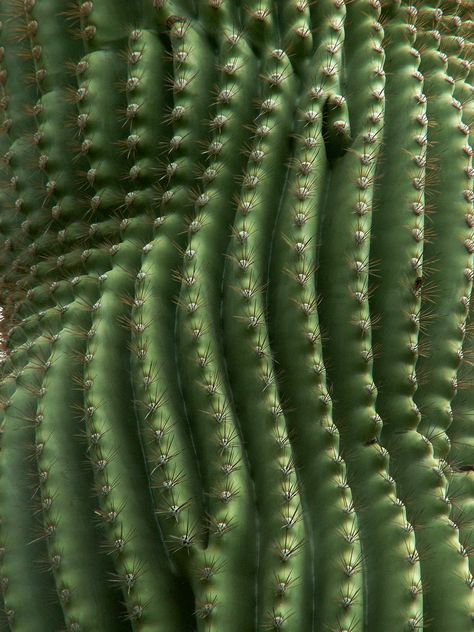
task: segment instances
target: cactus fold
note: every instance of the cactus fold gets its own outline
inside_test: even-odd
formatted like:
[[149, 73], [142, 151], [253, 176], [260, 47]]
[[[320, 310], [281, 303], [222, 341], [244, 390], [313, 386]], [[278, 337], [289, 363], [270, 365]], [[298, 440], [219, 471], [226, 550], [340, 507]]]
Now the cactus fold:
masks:
[[472, 156], [474, 31], [471, 0], [133, 0], [0, 0], [0, 305], [3, 309], [0, 375], [0, 629], [9, 632], [335, 632], [474, 631], [474, 476], [473, 175]]

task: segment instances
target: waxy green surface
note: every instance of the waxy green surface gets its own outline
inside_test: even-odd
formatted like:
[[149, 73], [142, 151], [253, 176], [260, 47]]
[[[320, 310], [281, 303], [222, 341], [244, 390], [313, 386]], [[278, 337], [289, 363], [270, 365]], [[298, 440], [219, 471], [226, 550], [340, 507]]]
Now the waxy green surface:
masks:
[[0, 380], [0, 630], [7, 632], [341, 632], [473, 632], [474, 410], [472, 291], [474, 240], [472, 143], [474, 30], [471, 1], [377, 0], [120, 0], [0, 0], [0, 300], [4, 341]]

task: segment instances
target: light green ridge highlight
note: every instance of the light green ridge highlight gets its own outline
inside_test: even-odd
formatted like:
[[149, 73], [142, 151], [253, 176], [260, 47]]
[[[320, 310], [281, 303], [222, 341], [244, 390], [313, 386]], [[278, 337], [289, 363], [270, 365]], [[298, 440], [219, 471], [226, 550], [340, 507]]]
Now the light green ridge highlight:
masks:
[[[408, 519], [414, 525], [416, 542], [421, 571], [423, 594], [424, 620], [431, 623], [434, 630], [453, 625], [461, 630], [472, 628], [472, 621], [469, 614], [472, 610], [472, 598], [469, 587], [469, 572], [467, 562], [459, 552], [459, 540], [457, 528], [449, 519], [450, 503], [447, 493], [447, 473], [444, 462], [434, 458], [433, 447], [429, 439], [420, 433], [416, 432], [408, 433], [397, 434], [393, 450], [395, 457], [393, 463], [396, 469], [395, 477], [399, 491], [405, 501]], [[424, 37], [418, 35], [414, 45], [420, 45], [421, 55], [421, 67], [423, 67], [423, 55], [429, 55], [431, 50], [437, 48], [438, 38]], [[452, 608], [447, 618], [443, 618], [441, 603], [448, 583], [452, 591], [450, 596]], [[430, 554], [430, 550], [436, 541], [437, 552], [436, 559]], [[428, 145], [427, 161], [429, 161], [430, 146]], [[450, 572], [440, 573], [440, 567]], [[429, 127], [429, 117], [424, 124]], [[397, 458], [402, 465], [397, 468]], [[429, 41], [431, 46], [423, 46]]]
[[[19, 370], [23, 369], [28, 361], [28, 353], [26, 349], [17, 346], [14, 353], [3, 355], [1, 362], [0, 397], [0, 451], [2, 448], [2, 440], [5, 423], [5, 413], [11, 405], [11, 397], [14, 393], [16, 389], [16, 375]], [[2, 566], [2, 561], [6, 552], [2, 534], [0, 529], [0, 625], [7, 631], [11, 631], [11, 627], [8, 624], [8, 610], [5, 603], [4, 594], [8, 587], [8, 578], [3, 575]], [[2, 463], [0, 459], [0, 479], [2, 476]]]
[[[189, 192], [200, 141], [206, 132], [202, 128], [202, 121], [209, 105], [209, 80], [212, 75], [211, 53], [202, 37], [185, 20], [170, 23], [171, 50], [169, 54], [176, 76], [169, 81], [172, 94], [172, 106], [170, 112], [162, 113], [163, 101], [154, 112], [148, 100], [147, 82], [154, 80], [144, 72], [143, 65], [152, 61], [143, 53], [130, 68], [130, 80], [135, 76], [140, 79], [129, 98], [141, 102], [138, 117], [148, 116], [157, 121], [160, 114], [161, 148], [153, 147], [159, 136], [143, 150], [139, 142], [136, 152], [138, 159], [130, 169], [130, 177], [153, 179], [155, 159], [162, 155], [161, 179], [168, 182], [162, 185], [149, 240], [144, 242], [142, 250], [143, 261], [135, 282], [136, 298], [130, 297], [133, 319], [132, 364], [144, 381], [134, 380], [135, 395], [142, 426], [142, 442], [148, 464], [148, 472], [153, 490], [154, 507], [167, 547], [176, 559], [179, 568], [189, 583], [193, 571], [189, 563], [188, 554], [200, 535], [198, 525], [202, 510], [197, 473], [191, 437], [187, 437], [185, 412], [176, 378], [176, 364], [174, 342], [175, 296], [179, 291], [179, 286], [172, 274], [178, 267], [186, 236], [186, 215], [190, 205]], [[140, 49], [143, 33], [132, 34], [129, 61], [133, 61], [134, 48]], [[196, 97], [201, 98], [201, 106], [197, 111], [197, 120], [190, 117], [191, 104]], [[152, 57], [158, 54], [157, 43], [153, 41], [153, 48], [146, 53]], [[140, 296], [149, 296], [147, 304], [140, 305]], [[145, 42], [155, 36], [145, 33]], [[149, 137], [147, 125], [142, 123], [143, 128]]]
[[[425, 75], [425, 91], [428, 99], [427, 117], [437, 125], [427, 128], [428, 141], [427, 160], [437, 171], [437, 181], [443, 186], [435, 196], [428, 191], [426, 199], [433, 213], [430, 229], [436, 240], [436, 246], [432, 246], [429, 241], [425, 243], [425, 256], [436, 260], [432, 270], [425, 274], [425, 281], [435, 288], [434, 302], [430, 305], [429, 320], [421, 317], [423, 329], [420, 336], [420, 344], [425, 338], [430, 340], [429, 356], [418, 358], [417, 369], [426, 373], [426, 381], [419, 387], [414, 399], [421, 411], [419, 430], [429, 438], [438, 457], [446, 458], [449, 452], [449, 441], [445, 432], [452, 420], [451, 401], [455, 393], [456, 374], [461, 358], [463, 333], [462, 325], [466, 319], [473, 277], [464, 271], [472, 269], [472, 253], [474, 249], [470, 248], [470, 230], [465, 221], [465, 214], [472, 209], [472, 198], [464, 192], [466, 179], [465, 168], [470, 166], [471, 160], [464, 150], [466, 139], [462, 124], [462, 112], [454, 99], [455, 80], [446, 74], [448, 60], [435, 50], [429, 49], [421, 53], [423, 71]], [[438, 211], [448, 204], [451, 209], [448, 217]], [[443, 144], [443, 152], [438, 151], [439, 144]]]
[[264, 55], [265, 47], [275, 47], [278, 42], [275, 26], [274, 3], [270, 0], [249, 0], [243, 4], [243, 28], [246, 38], [254, 51], [259, 55]]
[[472, 548], [474, 544], [472, 529], [472, 525], [474, 520], [473, 485], [474, 483], [472, 470], [467, 471], [457, 471], [451, 472], [449, 488], [450, 496], [453, 500], [451, 519], [459, 530], [459, 550], [461, 555], [467, 559], [470, 571], [470, 577], [466, 579], [474, 585], [473, 575]]
[[[48, 368], [37, 394], [42, 420], [36, 427], [35, 448], [41, 485], [41, 504], [43, 511], [44, 527], [48, 534], [49, 558], [55, 579], [59, 599], [64, 611], [68, 630], [119, 630], [113, 616], [120, 608], [118, 599], [112, 597], [111, 560], [102, 554], [99, 547], [99, 533], [94, 520], [94, 504], [91, 500], [92, 484], [92, 468], [86, 466], [90, 458], [94, 467], [99, 467], [92, 455], [87, 454], [84, 438], [80, 436], [85, 430], [79, 431], [77, 418], [82, 406], [82, 393], [74, 386], [75, 366], [70, 361], [71, 357], [80, 357], [84, 353], [87, 337], [93, 333], [89, 328], [91, 314], [75, 302], [69, 302], [61, 324], [61, 332], [55, 334], [51, 354], [47, 361]], [[120, 629], [126, 630], [130, 627], [123, 621], [120, 625]], [[47, 480], [42, 480], [41, 472], [48, 472]], [[92, 428], [91, 435], [96, 436]]]
[[452, 402], [453, 421], [447, 431], [451, 445], [449, 460], [451, 467], [449, 481], [448, 494], [452, 502], [450, 518], [459, 530], [459, 537], [460, 549], [468, 558], [471, 577], [474, 573], [474, 567], [471, 552], [474, 544], [472, 526], [474, 518], [473, 491], [472, 487], [474, 466], [473, 449], [474, 445], [473, 420], [474, 408], [472, 398], [474, 379], [472, 362], [473, 356], [472, 301], [472, 295], [468, 321], [465, 328], [463, 344], [463, 358], [457, 375], [457, 391]]
[[[71, 37], [70, 24], [64, 11], [65, 3], [61, 0], [36, 0], [29, 3], [31, 4], [30, 14], [31, 18], [39, 23], [32, 42], [32, 53], [40, 59], [42, 69], [47, 72], [43, 83], [46, 93], [52, 90], [59, 84], [67, 85], [70, 83], [68, 65], [77, 62], [82, 55], [83, 49], [81, 41]], [[34, 49], [37, 45], [41, 50]]]
[[[387, 100], [384, 131], [384, 154], [378, 170], [374, 201], [373, 239], [370, 252], [374, 289], [370, 302], [373, 318], [378, 323], [373, 333], [373, 341], [379, 351], [374, 363], [374, 379], [379, 387], [376, 408], [384, 422], [380, 441], [391, 453], [390, 470], [399, 487], [399, 494], [408, 501], [411, 488], [405, 487], [405, 478], [397, 476], [412, 465], [413, 453], [409, 446], [415, 447], [421, 440], [417, 430], [421, 414], [412, 399], [419, 384], [415, 369], [419, 348], [420, 314], [423, 277], [423, 253], [425, 202], [425, 181], [429, 176], [426, 130], [429, 123], [426, 117], [427, 98], [424, 93], [423, 75], [419, 71], [420, 55], [413, 45], [414, 33], [411, 27], [417, 15], [403, 6], [387, 30]], [[412, 556], [418, 579], [423, 551], [416, 537], [417, 551], [413, 546], [407, 547], [407, 554]], [[422, 596], [420, 591], [413, 602], [422, 609]], [[417, 515], [409, 512], [410, 519], [417, 523]]]
[[[26, 136], [25, 140], [33, 145], [41, 145], [43, 133], [38, 126], [37, 116], [43, 108], [41, 98], [47, 89], [48, 72], [43, 59], [43, 47], [39, 44], [36, 37], [39, 29], [39, 20], [31, 13], [36, 3], [35, 0], [28, 0], [22, 3], [13, 3], [12, 13], [16, 26], [12, 30], [15, 37], [21, 48], [16, 54], [25, 62], [25, 81], [35, 86], [36, 95], [40, 99], [35, 103], [31, 102], [25, 110], [27, 114], [35, 119], [36, 128], [31, 137]], [[48, 178], [46, 172], [48, 158], [47, 154], [41, 154], [38, 158], [40, 188], [43, 193], [42, 207], [48, 206], [51, 199], [55, 195], [58, 184], [54, 178]], [[57, 124], [61, 124], [64, 109], [61, 105], [61, 101], [56, 94], [52, 114], [58, 118]], [[25, 201], [21, 197], [14, 202], [23, 209]], [[30, 180], [30, 174], [26, 178]]]
[[135, 27], [139, 27], [144, 10], [139, 8], [140, 2], [115, 2], [111, 0], [90, 0], [85, 2], [79, 2], [69, 10], [69, 15], [76, 22], [77, 34], [83, 41], [84, 47], [88, 50], [117, 50], [122, 47], [131, 23]]
[[473, 355], [473, 335], [472, 306], [471, 302], [468, 324], [466, 324], [463, 345], [463, 359], [458, 372], [458, 388], [455, 396], [452, 401], [453, 421], [448, 430], [451, 446], [449, 459], [454, 468], [474, 466], [472, 451], [474, 444], [474, 437], [472, 421], [472, 416], [474, 412], [472, 397], [473, 380], [474, 376], [472, 363]]
[[[252, 546], [244, 551], [235, 546], [240, 539], [250, 541], [253, 522], [249, 507], [251, 493], [237, 427], [222, 377], [223, 367], [220, 358], [216, 357], [216, 339], [210, 336], [212, 325], [216, 320], [216, 290], [220, 281], [219, 268], [222, 264], [222, 252], [225, 248], [225, 227], [230, 219], [228, 210], [221, 220], [212, 219], [212, 214], [221, 214], [220, 205], [229, 205], [236, 165], [242, 163], [232, 137], [232, 131], [240, 133], [238, 127], [243, 115], [247, 119], [253, 85], [249, 78], [243, 83], [239, 74], [253, 62], [241, 38], [230, 31], [226, 36], [218, 62], [223, 77], [217, 88], [217, 109], [209, 125], [212, 135], [203, 153], [210, 163], [202, 175], [203, 184], [214, 187], [210, 191], [194, 192], [197, 214], [190, 224], [182, 269], [177, 273], [182, 285], [178, 317], [179, 357], [188, 361], [181, 363], [183, 389], [187, 402], [187, 410], [194, 420], [193, 427], [197, 451], [211, 466], [202, 469], [206, 515], [203, 533], [207, 543], [192, 564], [201, 583], [196, 589], [198, 624], [207, 630], [215, 630], [222, 626], [232, 630], [251, 625], [254, 615], [248, 604], [253, 598], [252, 577], [247, 574], [253, 567], [251, 558]], [[237, 594], [241, 600], [240, 617], [233, 616], [226, 604], [235, 601]], [[228, 191], [225, 199], [220, 199], [221, 192], [217, 185]], [[209, 432], [211, 423], [216, 423], [216, 432]], [[219, 246], [216, 237], [224, 242]], [[210, 317], [211, 306], [215, 314]]]
[[[199, 20], [202, 24], [207, 34], [214, 39], [220, 39], [218, 47], [222, 40], [222, 34], [230, 30], [237, 34], [241, 31], [241, 24], [239, 23], [238, 16], [240, 2], [233, 0], [205, 0], [199, 4]], [[216, 38], [216, 35], [220, 35], [220, 38]]]
[[[138, 217], [126, 227], [123, 238], [112, 256], [112, 268], [100, 277], [101, 289], [98, 299], [91, 307], [94, 335], [90, 338], [83, 360], [85, 365], [84, 379], [89, 382], [85, 392], [84, 409], [91, 456], [97, 464], [94, 474], [100, 502], [96, 512], [104, 525], [108, 549], [112, 554], [116, 570], [115, 580], [122, 590], [132, 628], [141, 631], [183, 631], [189, 623], [189, 610], [178, 606], [178, 584], [165, 553], [153, 514], [141, 447], [137, 434], [136, 417], [131, 403], [133, 399], [128, 367], [119, 361], [110, 363], [110, 352], [129, 358], [126, 349], [130, 340], [129, 307], [122, 298], [133, 293], [135, 277], [140, 268], [141, 249], [136, 244], [146, 243], [147, 225]], [[106, 369], [107, 380], [100, 379]], [[101, 437], [94, 442], [93, 433]], [[106, 320], [102, 314], [109, 314]]]
[[[195, 214], [188, 224], [188, 239], [182, 262], [177, 275], [181, 282], [178, 318], [178, 350], [183, 388], [188, 414], [192, 418], [197, 452], [200, 458], [207, 516], [204, 533], [206, 541], [205, 549], [193, 563], [201, 577], [202, 586], [197, 586], [198, 616], [203, 617], [205, 630], [236, 629], [252, 626], [255, 616], [254, 562], [256, 545], [253, 491], [249, 475], [247, 458], [227, 381], [221, 343], [218, 339], [220, 287], [224, 262], [223, 257], [228, 241], [228, 226], [233, 218], [234, 204], [229, 202], [239, 189], [234, 175], [242, 168], [244, 158], [239, 150], [242, 142], [241, 125], [250, 123], [255, 86], [249, 68], [256, 70], [254, 60], [245, 41], [231, 29], [226, 34], [219, 51], [218, 66], [221, 70], [217, 89], [217, 106], [209, 122], [212, 135], [203, 153], [208, 166], [202, 171], [200, 190], [195, 192]], [[210, 580], [202, 582], [210, 559], [216, 568]], [[240, 616], [236, 618], [228, 604], [235, 602], [238, 594]], [[238, 546], [239, 540], [248, 542], [245, 551]]]
[[[163, 331], [172, 331], [174, 324], [174, 309], [169, 309], [176, 288], [167, 268], [163, 265], [166, 256], [170, 262], [175, 262], [175, 250], [166, 232], [172, 218], [166, 217], [154, 223], [153, 239], [143, 247], [142, 264], [136, 277], [134, 294], [126, 299], [132, 307], [131, 316], [132, 341], [130, 345], [132, 364], [135, 403], [140, 422], [143, 449], [147, 460], [155, 510], [167, 548], [176, 552], [181, 549], [185, 552], [174, 556], [180, 571], [189, 580], [189, 551], [200, 534], [196, 527], [202, 514], [202, 500], [199, 485], [199, 476], [192, 443], [187, 431], [187, 421], [179, 387], [176, 379], [177, 371], [174, 350], [174, 341], [171, 335], [164, 336]], [[183, 538], [188, 528], [193, 534], [188, 546]]]
[[188, 7], [184, 6], [179, 0], [152, 0], [152, 5], [156, 22], [160, 31], [165, 32], [170, 29], [172, 25], [176, 20], [176, 18], [181, 19], [189, 19], [190, 17]]
[[[64, 622], [59, 604], [53, 600], [55, 589], [51, 578], [41, 567], [46, 561], [45, 533], [34, 512], [36, 506], [35, 501], [39, 492], [39, 481], [33, 449], [34, 445], [35, 424], [39, 422], [36, 397], [34, 393], [41, 383], [45, 371], [42, 363], [47, 361], [50, 351], [50, 341], [43, 337], [30, 345], [28, 351], [28, 363], [16, 373], [16, 388], [4, 413], [0, 463], [0, 495], [2, 507], [9, 507], [9, 512], [2, 511], [0, 537], [4, 551], [0, 566], [7, 620], [11, 629], [29, 632], [43, 632], [47, 629], [59, 630]], [[25, 590], [28, 597], [26, 601]]]
[[[128, 179], [135, 190], [139, 191], [152, 184], [159, 164], [159, 147], [164, 135], [163, 124], [165, 97], [162, 87], [165, 77], [165, 49], [157, 35], [150, 30], [135, 29], [130, 33], [126, 57], [128, 68], [127, 85], [131, 88], [126, 91], [127, 105], [123, 115], [124, 124], [128, 126], [129, 134], [124, 144], [130, 164], [128, 168]], [[132, 192], [125, 196], [124, 203], [131, 211], [136, 196], [141, 194]]]
[[7, 71], [8, 93], [8, 124], [3, 126], [3, 131], [7, 132], [12, 140], [19, 139], [23, 134], [32, 132], [32, 125], [25, 109], [36, 101], [36, 86], [26, 80], [30, 67], [28, 60], [23, 58], [29, 47], [21, 30], [23, 22], [16, 9], [14, 0], [7, 0], [2, 2], [0, 9], [1, 29], [0, 33], [4, 52], [4, 67]]
[[[23, 213], [32, 212], [36, 206], [35, 186], [40, 187], [42, 179], [40, 175], [26, 168], [26, 165], [33, 163], [35, 158], [35, 151], [30, 139], [26, 136], [21, 137], [10, 144], [8, 163], [9, 179], [9, 184], [7, 192], [8, 200], [5, 208], [9, 210], [17, 238], [18, 230], [23, 220]], [[3, 248], [10, 251], [15, 248], [13, 233], [9, 237], [8, 243], [4, 242]]]
[[[452, 503], [450, 518], [459, 530], [460, 552], [468, 559], [471, 576], [473, 571], [473, 564], [470, 554], [473, 544], [472, 524], [474, 517], [472, 497], [473, 488], [470, 462], [474, 459], [469, 455], [470, 425], [465, 425], [469, 418], [469, 410], [465, 409], [469, 401], [469, 394], [471, 385], [470, 362], [472, 339], [471, 315], [472, 289], [469, 293], [470, 305], [468, 318], [464, 322], [460, 319], [459, 326], [463, 335], [462, 356], [455, 380], [455, 393], [451, 402], [452, 422], [446, 431], [450, 443], [449, 460], [451, 468], [447, 493]], [[450, 25], [456, 35], [442, 35], [439, 48], [447, 55], [448, 73], [455, 79], [454, 97], [462, 106], [461, 114], [462, 122], [457, 128], [465, 135], [468, 142], [472, 142], [471, 121], [472, 117], [464, 107], [466, 86], [471, 68], [469, 57], [473, 49], [460, 34], [461, 21], [458, 16], [454, 16]], [[466, 187], [464, 195], [472, 190], [473, 175], [472, 158], [469, 151], [467, 156], [467, 164], [464, 170]], [[463, 271], [467, 279], [473, 281], [472, 264]], [[472, 214], [466, 205], [466, 223]]]
[[[94, 217], [102, 209], [119, 205], [122, 199], [121, 193], [117, 186], [117, 173], [123, 173], [126, 167], [124, 157], [118, 149], [117, 143], [124, 140], [125, 130], [121, 127], [117, 116], [110, 116], [127, 107], [124, 93], [117, 90], [117, 84], [122, 84], [124, 92], [130, 89], [126, 77], [126, 62], [113, 50], [97, 50], [85, 55], [76, 67], [78, 89], [71, 95], [71, 99], [77, 104], [78, 116], [83, 116], [77, 121], [80, 133], [76, 156], [76, 160], [82, 157], [88, 160], [90, 167], [87, 173], [93, 191], [84, 196], [85, 209]], [[110, 150], [115, 144], [115, 151]]]
[[[11, 252], [12, 248], [10, 236], [18, 230], [20, 222], [17, 211], [19, 206], [17, 192], [19, 176], [10, 166], [13, 155], [11, 148], [16, 136], [18, 125], [24, 119], [23, 112], [16, 111], [12, 104], [12, 93], [15, 100], [18, 82], [22, 76], [21, 71], [24, 67], [11, 42], [6, 42], [13, 37], [9, 27], [7, 14], [2, 13], [1, 18], [7, 19], [7, 26], [2, 22], [0, 28], [0, 33], [2, 37], [2, 44], [8, 44], [0, 47], [1, 66], [0, 83], [1, 98], [0, 103], [2, 112], [0, 132], [1, 154], [1, 194], [3, 207], [11, 209], [7, 216], [3, 216], [1, 221], [2, 259], [5, 263], [4, 268], [8, 269], [11, 259]], [[29, 90], [23, 90], [25, 97], [29, 98]]]
[[[324, 359], [329, 362], [328, 377], [334, 391], [334, 422], [340, 431], [342, 452], [347, 464], [347, 474], [359, 520], [362, 554], [353, 563], [362, 567], [364, 575], [364, 620], [357, 623], [361, 629], [378, 630], [381, 621], [386, 621], [389, 627], [407, 628], [419, 625], [423, 615], [412, 593], [418, 590], [419, 573], [411, 555], [415, 555], [413, 529], [407, 521], [403, 504], [397, 496], [397, 486], [388, 471], [389, 454], [378, 442], [383, 421], [375, 410], [376, 388], [372, 377], [373, 351], [371, 336], [372, 323], [369, 308], [368, 263], [375, 168], [381, 142], [381, 131], [384, 119], [384, 100], [385, 74], [383, 70], [384, 52], [381, 46], [384, 33], [379, 21], [380, 8], [370, 2], [347, 6], [345, 49], [346, 53], [346, 87], [353, 142], [348, 153], [334, 164], [324, 211], [317, 288], [321, 295], [320, 322], [328, 342], [323, 339]], [[364, 93], [358, 90], [359, 84], [368, 86]], [[394, 583], [387, 589], [390, 579]]]
[[409, 462], [407, 455], [397, 448], [400, 433], [405, 433], [407, 441], [416, 439], [420, 414], [412, 399], [419, 382], [414, 368], [418, 357], [423, 266], [423, 245], [425, 206], [425, 192], [424, 183], [427, 176], [427, 137], [426, 96], [423, 91], [423, 76], [419, 71], [420, 55], [413, 45], [414, 35], [411, 27], [417, 16], [403, 6], [387, 28], [387, 93], [386, 116], [383, 133], [384, 149], [383, 159], [378, 166], [373, 205], [372, 241], [370, 250], [371, 280], [375, 287], [369, 301], [376, 326], [373, 330], [373, 340], [379, 351], [374, 363], [374, 379], [380, 389], [376, 401], [376, 407], [384, 422], [381, 434], [381, 442], [393, 455], [391, 462], [392, 474], [404, 468]]
[[311, 26], [310, 7], [308, 0], [291, 0], [284, 2], [278, 0], [274, 4], [277, 15], [277, 20], [282, 46], [289, 56], [296, 73], [302, 73], [310, 60], [310, 56], [313, 45], [313, 38]]
[[[60, 0], [38, 1], [33, 0], [24, 4], [28, 11], [23, 18], [28, 22], [37, 23], [37, 28], [33, 30], [29, 38], [31, 63], [35, 74], [39, 99], [30, 110], [30, 115], [34, 118], [37, 128], [33, 137], [37, 150], [37, 166], [43, 174], [43, 190], [44, 200], [39, 214], [51, 214], [52, 209], [68, 203], [68, 195], [75, 187], [74, 171], [78, 167], [64, 161], [64, 154], [70, 150], [73, 139], [70, 122], [74, 114], [75, 107], [67, 98], [67, 93], [71, 91], [74, 81], [69, 67], [80, 60], [82, 52], [81, 42], [70, 37], [68, 23], [61, 11], [65, 5]], [[44, 217], [42, 225], [49, 219]]]
[[[182, 153], [188, 156], [193, 165], [200, 160], [200, 142], [207, 138], [209, 133], [204, 127], [208, 112], [212, 105], [210, 89], [216, 77], [215, 57], [201, 30], [188, 21], [180, 21], [174, 23], [170, 31], [174, 76], [170, 83], [170, 87], [173, 93], [174, 105], [169, 117], [173, 125], [173, 131], [174, 135], [170, 142], [169, 150], [178, 152], [178, 156]], [[183, 181], [189, 185], [190, 174], [186, 173], [186, 169], [179, 169], [180, 173], [174, 174], [179, 182]]]
[[[154, 492], [155, 509], [168, 547], [175, 557], [181, 572], [195, 583], [199, 579], [187, 556], [200, 535], [197, 520], [202, 511], [202, 498], [190, 504], [190, 490], [195, 497], [198, 481], [194, 465], [186, 470], [192, 475], [187, 478], [180, 466], [191, 457], [192, 441], [183, 435], [186, 423], [179, 387], [169, 369], [176, 366], [173, 338], [175, 307], [172, 300], [179, 287], [172, 275], [179, 265], [181, 246], [185, 244], [186, 230], [185, 216], [190, 204], [189, 197], [193, 166], [199, 154], [199, 144], [205, 135], [202, 122], [209, 106], [209, 83], [213, 73], [212, 56], [202, 35], [194, 30], [188, 22], [176, 21], [171, 30], [171, 57], [177, 76], [169, 83], [173, 93], [173, 107], [164, 120], [169, 138], [166, 145], [169, 159], [163, 166], [163, 180], [168, 180], [168, 187], [162, 186], [159, 214], [154, 221], [154, 236], [143, 247], [143, 266], [137, 277], [137, 291], [153, 292], [156, 311], [149, 311], [153, 304], [149, 304], [141, 316], [151, 315], [144, 321], [140, 319], [140, 310], [134, 310], [139, 320], [132, 323], [136, 337], [132, 350], [134, 366], [141, 365], [145, 369], [144, 378], [151, 383], [137, 387], [144, 395], [144, 400], [137, 402], [142, 409], [149, 407], [145, 418], [152, 432], [157, 429], [160, 437], [157, 449], [151, 445], [150, 432], [143, 438]], [[190, 104], [198, 95], [202, 106], [193, 112], [197, 114], [196, 120], [190, 117]], [[183, 503], [175, 504], [170, 498], [177, 499], [176, 484], [184, 490]], [[187, 450], [188, 459], [184, 459], [183, 450]], [[156, 321], [156, 313], [160, 313], [160, 319]], [[174, 428], [178, 418], [180, 427]], [[166, 260], [167, 265], [160, 270]]]
[[[293, 94], [295, 79], [288, 57], [280, 48], [267, 51], [264, 72], [267, 86], [261, 101], [260, 111], [252, 126], [252, 142], [248, 151], [248, 162], [241, 179], [242, 185], [237, 203], [237, 213], [232, 230], [232, 239], [227, 252], [228, 262], [225, 269], [223, 300], [224, 339], [230, 382], [248, 453], [251, 474], [254, 480], [260, 533], [257, 604], [259, 624], [277, 628], [285, 625], [299, 627], [307, 625], [311, 616], [310, 603], [305, 603], [301, 589], [304, 554], [307, 544], [304, 537], [300, 493], [294, 467], [282, 404], [279, 399], [268, 341], [262, 289], [267, 274], [269, 237], [273, 226], [273, 210], [277, 205], [289, 150], [288, 136], [295, 104]], [[282, 582], [285, 588], [282, 592], [277, 589]]]
[[[204, 314], [207, 306], [199, 295], [201, 271], [193, 268], [192, 273], [196, 280], [190, 289], [187, 285], [181, 294], [182, 312], [178, 316], [178, 327], [180, 360], [187, 360], [186, 365], [180, 362], [183, 388], [188, 413], [193, 421], [192, 429], [199, 461], [206, 464], [200, 468], [205, 496], [205, 517], [203, 533], [206, 539], [204, 555], [198, 555], [193, 564], [201, 578], [207, 579], [205, 569], [214, 567], [211, 579], [196, 587], [197, 614], [205, 620], [202, 629], [217, 630], [220, 626], [237, 630], [251, 625], [254, 618], [253, 607], [253, 580], [255, 549], [254, 522], [250, 500], [251, 488], [246, 461], [237, 422], [227, 394], [225, 381], [222, 376], [222, 364], [216, 352], [216, 341], [208, 333], [210, 318]], [[204, 249], [190, 240], [187, 252], [199, 252]], [[240, 604], [238, 618], [228, 606], [228, 602]], [[246, 549], [242, 550], [236, 545], [240, 541], [247, 541]], [[184, 269], [183, 277], [190, 271]]]
[[[302, 498], [313, 549], [312, 573], [316, 583], [308, 582], [315, 605], [313, 620], [316, 629], [324, 628], [338, 630], [349, 629], [353, 622], [362, 620], [362, 574], [359, 569], [351, 574], [345, 572], [353, 560], [360, 558], [359, 532], [350, 489], [346, 482], [345, 464], [339, 453], [339, 433], [332, 421], [331, 400], [326, 383], [317, 310], [317, 298], [314, 292], [316, 261], [315, 239], [324, 189], [322, 185], [328, 170], [322, 132], [324, 103], [340, 90], [339, 73], [330, 77], [316, 71], [313, 80], [306, 86], [298, 108], [299, 112], [295, 151], [291, 163], [291, 169], [276, 227], [270, 271], [269, 302], [269, 324], [271, 343], [280, 372], [279, 387], [287, 408], [286, 416], [297, 470], [302, 486]], [[340, 65], [341, 35], [328, 27], [326, 39], [322, 39], [314, 55], [313, 67], [318, 69], [327, 56], [327, 47], [333, 49], [334, 63]], [[326, 521], [314, 520], [323, 506], [326, 513]]]
[[[469, 316], [463, 327], [464, 338], [462, 348], [462, 357], [457, 378], [457, 390], [452, 402], [453, 421], [447, 430], [451, 445], [449, 456], [450, 461], [455, 469], [462, 467], [468, 468], [473, 461], [471, 450], [472, 425], [470, 419], [472, 412], [471, 406], [472, 370], [473, 353], [472, 348], [472, 290], [471, 292], [469, 310]], [[472, 149], [470, 150], [472, 139], [472, 126], [474, 109], [469, 101], [472, 94], [472, 64], [470, 64], [470, 71], [465, 75], [461, 72], [462, 77], [456, 81], [455, 95], [462, 106], [462, 129], [466, 137], [465, 151], [469, 161], [465, 169], [465, 193], [469, 198], [469, 193], [472, 189], [474, 173], [472, 166]], [[471, 208], [466, 204], [465, 222], [471, 229], [474, 224], [474, 214]], [[453, 474], [453, 485], [456, 485], [456, 478], [466, 482], [465, 476]], [[465, 268], [465, 276], [470, 276], [469, 268]], [[473, 49], [471, 42], [466, 52]], [[450, 55], [448, 64], [452, 59]], [[465, 521], [469, 526], [469, 520]]]

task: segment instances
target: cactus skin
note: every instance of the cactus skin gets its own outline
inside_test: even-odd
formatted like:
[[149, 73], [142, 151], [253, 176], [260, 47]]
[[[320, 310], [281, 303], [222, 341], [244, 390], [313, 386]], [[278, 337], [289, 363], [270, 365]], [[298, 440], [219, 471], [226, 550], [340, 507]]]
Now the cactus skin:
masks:
[[474, 209], [471, 127], [474, 123], [472, 2], [448, 0], [235, 0], [85, 0], [0, 0], [0, 299], [5, 346], [0, 371], [0, 629], [9, 632], [227, 632], [406, 632], [423, 628], [437, 632], [474, 631], [473, 519], [474, 515], [473, 347]]

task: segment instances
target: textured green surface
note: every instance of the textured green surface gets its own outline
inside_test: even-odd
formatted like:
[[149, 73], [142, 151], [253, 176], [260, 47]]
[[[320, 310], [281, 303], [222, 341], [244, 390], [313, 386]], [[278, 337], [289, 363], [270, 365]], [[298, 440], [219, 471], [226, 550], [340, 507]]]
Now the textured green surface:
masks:
[[474, 327], [472, 301], [474, 226], [471, 127], [474, 121], [472, 0], [93, 0], [0, 0], [0, 303], [4, 311], [0, 385], [0, 629], [9, 632], [341, 632], [474, 632]]

